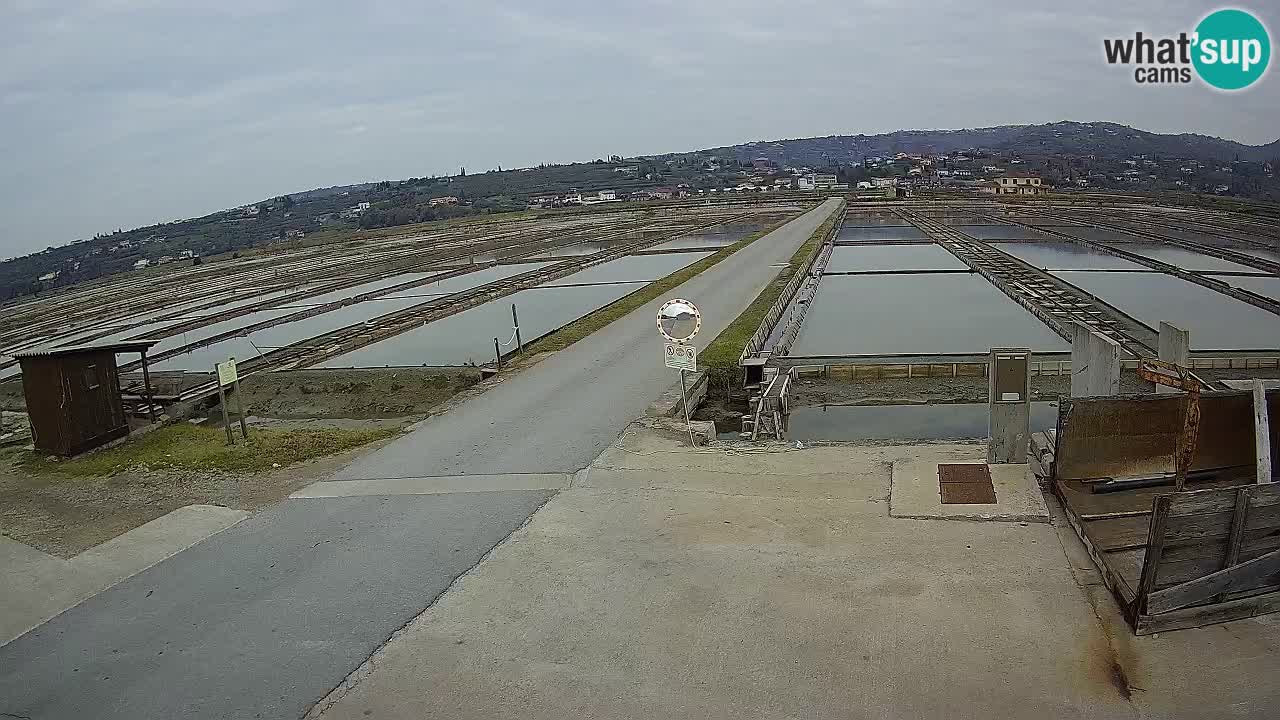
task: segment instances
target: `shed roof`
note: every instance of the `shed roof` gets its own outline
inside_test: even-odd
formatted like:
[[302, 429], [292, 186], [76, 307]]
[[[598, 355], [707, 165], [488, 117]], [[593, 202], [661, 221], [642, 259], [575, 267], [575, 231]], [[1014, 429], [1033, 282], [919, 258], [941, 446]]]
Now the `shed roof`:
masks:
[[19, 359], [28, 358], [39, 358], [65, 356], [87, 353], [108, 351], [113, 352], [140, 352], [148, 349], [161, 341], [148, 339], [122, 341], [61, 346], [41, 346], [14, 353], [14, 357]]

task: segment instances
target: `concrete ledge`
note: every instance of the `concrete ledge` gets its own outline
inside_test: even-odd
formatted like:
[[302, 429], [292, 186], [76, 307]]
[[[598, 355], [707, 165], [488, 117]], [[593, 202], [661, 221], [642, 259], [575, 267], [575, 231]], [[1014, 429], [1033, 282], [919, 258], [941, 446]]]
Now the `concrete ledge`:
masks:
[[518, 490], [563, 489], [569, 487], [573, 475], [561, 473], [541, 474], [507, 474], [439, 476], [323, 481], [315, 483], [291, 495], [291, 499], [300, 499], [388, 495], [409, 495], [507, 491]]
[[890, 516], [898, 518], [1037, 522], [1049, 522], [1049, 516], [1044, 497], [1028, 464], [991, 465], [990, 469], [997, 502], [993, 504], [968, 504], [942, 505], [938, 481], [938, 463], [961, 462], [983, 463], [984, 457], [932, 457], [923, 452], [921, 457], [893, 462], [890, 495]]
[[0, 538], [0, 576], [4, 576], [5, 590], [0, 597], [0, 645], [6, 644], [77, 604], [237, 523], [249, 515], [246, 511], [211, 505], [191, 505], [173, 511], [67, 560], [43, 552], [7, 538]]
[[[647, 414], [656, 417], [675, 417], [683, 415], [683, 409], [680, 384], [678, 380], [648, 407]], [[709, 373], [704, 370], [686, 377], [691, 409], [696, 408], [706, 396], [709, 384]]]

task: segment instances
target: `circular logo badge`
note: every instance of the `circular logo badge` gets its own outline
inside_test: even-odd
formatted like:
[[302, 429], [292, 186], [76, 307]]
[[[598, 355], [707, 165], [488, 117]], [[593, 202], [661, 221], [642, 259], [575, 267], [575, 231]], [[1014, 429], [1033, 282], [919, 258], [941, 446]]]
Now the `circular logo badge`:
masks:
[[1196, 28], [1196, 38], [1192, 61], [1201, 79], [1212, 87], [1223, 90], [1237, 90], [1245, 88], [1257, 81], [1265, 73], [1270, 57], [1270, 39], [1264, 24], [1253, 15], [1240, 9], [1221, 9], [1207, 15]]

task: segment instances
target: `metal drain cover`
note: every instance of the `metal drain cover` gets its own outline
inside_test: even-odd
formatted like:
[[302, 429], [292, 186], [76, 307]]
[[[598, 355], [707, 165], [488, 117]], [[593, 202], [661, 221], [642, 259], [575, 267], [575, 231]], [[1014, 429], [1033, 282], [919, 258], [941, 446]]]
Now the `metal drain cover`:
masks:
[[993, 504], [997, 502], [989, 468], [986, 464], [939, 464], [938, 469], [939, 485], [942, 504]]

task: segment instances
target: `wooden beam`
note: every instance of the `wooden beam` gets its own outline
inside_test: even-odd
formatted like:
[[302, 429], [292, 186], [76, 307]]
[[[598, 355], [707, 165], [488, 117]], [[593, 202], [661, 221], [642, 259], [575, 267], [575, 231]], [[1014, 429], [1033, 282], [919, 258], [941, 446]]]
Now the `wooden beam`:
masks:
[[[1231, 524], [1230, 533], [1226, 542], [1224, 555], [1220, 569], [1224, 570], [1234, 566], [1238, 562], [1246, 524], [1250, 499], [1250, 487], [1241, 487], [1236, 492], [1236, 505]], [[1224, 595], [1220, 593], [1214, 597], [1214, 602], [1220, 602], [1224, 599]]]
[[1267, 593], [1211, 604], [1185, 608], [1156, 615], [1138, 615], [1134, 624], [1134, 634], [1141, 636], [1161, 632], [1198, 627], [1280, 611], [1280, 590]]
[[1255, 586], [1266, 577], [1280, 572], [1280, 549], [1240, 564], [1182, 584], [1151, 593], [1146, 598], [1146, 614], [1157, 614], [1181, 608], [1209, 598], [1220, 593], [1242, 590]]
[[1273, 481], [1271, 462], [1270, 433], [1266, 393], [1263, 380], [1254, 378], [1253, 385], [1253, 405], [1257, 471], [1257, 480], [1258, 484], [1269, 483]]
[[1152, 515], [1148, 532], [1147, 546], [1135, 602], [1139, 614], [1148, 614], [1148, 597], [1155, 586], [1165, 540], [1165, 527], [1169, 516], [1170, 496], [1162, 495], [1153, 499]]

